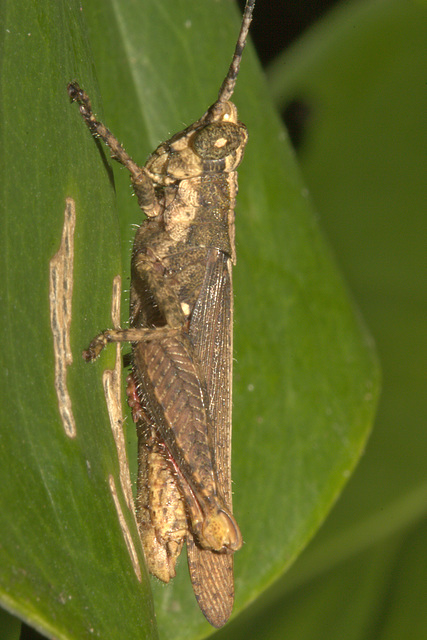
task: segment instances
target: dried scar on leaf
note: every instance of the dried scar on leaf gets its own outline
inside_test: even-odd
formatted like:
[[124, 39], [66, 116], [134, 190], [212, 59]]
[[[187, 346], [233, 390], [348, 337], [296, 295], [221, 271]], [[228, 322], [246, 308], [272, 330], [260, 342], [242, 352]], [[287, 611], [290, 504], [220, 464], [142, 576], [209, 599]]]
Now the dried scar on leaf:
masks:
[[[116, 445], [119, 463], [121, 487], [129, 510], [135, 517], [135, 513], [127, 455], [123, 429], [123, 423], [121, 397], [121, 357], [120, 346], [119, 342], [116, 346], [116, 361], [114, 370], [105, 370], [103, 374], [103, 386], [111, 427]], [[110, 474], [109, 484], [122, 531], [137, 578], [141, 581], [141, 570], [133, 541], [122, 510], [115, 485], [114, 479]], [[119, 328], [120, 318], [121, 279], [118, 274], [113, 281], [112, 304], [111, 316], [114, 328]]]
[[71, 438], [76, 437], [76, 427], [72, 409], [71, 399], [66, 385], [67, 367], [71, 365], [73, 361], [70, 345], [70, 330], [72, 314], [73, 270], [74, 248], [74, 234], [76, 219], [75, 201], [71, 198], [67, 198], [64, 214], [64, 223], [60, 248], [50, 261], [49, 295], [51, 330], [52, 330], [55, 359], [55, 386], [58, 399], [59, 410], [66, 435]]
[[[65, 432], [70, 438], [74, 438], [77, 432], [72, 409], [71, 399], [66, 384], [67, 366], [71, 366], [73, 359], [70, 344], [70, 331], [72, 315], [73, 273], [74, 249], [74, 235], [76, 219], [75, 200], [67, 197], [64, 215], [64, 224], [60, 248], [50, 262], [49, 298], [51, 326], [53, 337], [55, 360], [55, 385], [60, 413]], [[118, 453], [121, 485], [130, 513], [135, 514], [124, 438], [122, 429], [121, 382], [121, 364], [120, 345], [117, 345], [116, 363], [115, 370], [104, 370], [103, 379], [104, 391], [112, 429]], [[137, 578], [141, 581], [141, 571], [136, 551], [121, 507], [113, 477], [109, 475], [109, 484], [123, 534]], [[118, 275], [113, 282], [112, 319], [115, 327], [119, 325], [120, 309], [121, 279]]]
[[110, 473], [109, 478], [109, 484], [119, 521], [125, 541], [132, 563], [136, 575], [138, 580], [141, 581], [142, 577], [137, 553], [125, 518], [121, 506], [117, 492], [113, 476]]

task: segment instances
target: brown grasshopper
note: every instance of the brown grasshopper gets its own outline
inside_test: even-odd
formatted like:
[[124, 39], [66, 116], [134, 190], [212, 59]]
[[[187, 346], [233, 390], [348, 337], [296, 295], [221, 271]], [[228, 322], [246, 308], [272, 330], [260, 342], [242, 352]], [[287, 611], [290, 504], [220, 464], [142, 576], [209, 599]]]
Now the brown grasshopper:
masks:
[[232, 554], [242, 546], [241, 533], [232, 514], [231, 457], [232, 320], [233, 308], [231, 267], [235, 262], [234, 227], [234, 209], [237, 190], [237, 172], [248, 138], [246, 127], [238, 121], [236, 107], [231, 101], [253, 11], [255, 0], [247, 0], [233, 59], [216, 101], [199, 120], [160, 145], [151, 155], [143, 168], [137, 165], [105, 126], [95, 118], [88, 95], [74, 82], [67, 86], [71, 100], [80, 103], [80, 112], [92, 133], [105, 141], [114, 158], [128, 169], [139, 205], [147, 217], [136, 232], [131, 263], [130, 328], [105, 331], [94, 338], [82, 356], [88, 361], [94, 360], [108, 342], [132, 342], [132, 372], [128, 379], [127, 393], [138, 435], [138, 454], [137, 519], [149, 572], [167, 583], [175, 574], [175, 563], [186, 540], [190, 575], [197, 600], [208, 621], [216, 627], [222, 626], [231, 614], [234, 598]]

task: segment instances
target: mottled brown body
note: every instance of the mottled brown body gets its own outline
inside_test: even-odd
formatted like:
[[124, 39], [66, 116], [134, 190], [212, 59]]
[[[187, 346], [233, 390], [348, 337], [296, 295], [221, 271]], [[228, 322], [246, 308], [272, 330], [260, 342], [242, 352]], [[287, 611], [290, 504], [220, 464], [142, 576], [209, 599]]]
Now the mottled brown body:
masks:
[[148, 571], [166, 583], [175, 576], [175, 563], [181, 552], [188, 530], [184, 500], [173, 475], [165, 446], [159, 441], [155, 429], [149, 426], [140, 402], [133, 375], [129, 375], [127, 381], [127, 391], [128, 399], [138, 431], [138, 480], [136, 502], [137, 517], [140, 535], [145, 553]]
[[107, 143], [114, 157], [128, 168], [139, 204], [147, 217], [136, 232], [131, 263], [130, 330], [106, 330], [94, 339], [83, 355], [92, 361], [109, 341], [132, 341], [132, 373], [128, 380], [128, 398], [137, 427], [139, 446], [139, 468], [137, 495], [137, 517], [149, 571], [166, 582], [175, 575], [175, 564], [186, 539], [190, 574], [196, 597], [207, 619], [215, 626], [222, 626], [230, 615], [234, 597], [232, 555], [242, 544], [241, 534], [232, 514], [231, 495], [231, 403], [232, 367], [232, 289], [231, 268], [235, 260], [234, 229], [234, 209], [237, 190], [237, 168], [242, 158], [247, 139], [246, 127], [238, 121], [236, 107], [229, 100], [233, 92], [254, 3], [248, 0], [234, 57], [217, 100], [201, 119], [159, 146], [143, 167], [138, 167], [106, 128], [93, 115], [89, 99], [76, 83], [69, 85], [69, 95], [81, 104], [80, 110], [90, 129]]

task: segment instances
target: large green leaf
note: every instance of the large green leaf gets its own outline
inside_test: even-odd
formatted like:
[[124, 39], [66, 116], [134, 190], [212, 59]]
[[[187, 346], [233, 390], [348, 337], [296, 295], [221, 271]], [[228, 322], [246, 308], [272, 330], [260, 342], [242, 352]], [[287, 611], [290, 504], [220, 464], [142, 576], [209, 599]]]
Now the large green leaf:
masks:
[[[238, 13], [230, 3], [192, 0], [86, 1], [81, 12], [78, 2], [45, 2], [30, 6], [18, 0], [2, 3], [7, 30], [2, 32], [1, 51], [3, 258], [2, 294], [4, 313], [1, 421], [0, 597], [3, 606], [53, 638], [148, 638], [153, 633], [153, 615], [147, 591], [136, 579], [107, 484], [110, 473], [118, 480], [118, 465], [101, 386], [101, 371], [113, 363], [114, 349], [108, 349], [95, 366], [85, 365], [78, 354], [95, 332], [110, 325], [111, 280], [120, 270], [120, 252], [126, 289], [132, 227], [141, 218], [124, 170], [115, 170], [119, 214], [115, 213], [110, 170], [100, 146], [95, 143], [66, 94], [66, 82], [77, 78], [90, 94], [97, 112], [141, 164], [156, 144], [200, 116], [215, 98], [230, 59], [239, 26]], [[378, 375], [372, 344], [317, 227], [306, 192], [252, 52], [248, 46], [234, 99], [251, 136], [241, 171], [237, 210], [237, 239], [233, 467], [235, 511], [246, 543], [236, 557], [236, 612], [242, 609], [290, 565], [322, 522], [359, 458], [371, 425], [377, 393]], [[74, 360], [67, 377], [77, 425], [77, 439], [71, 440], [64, 435], [54, 388], [54, 366], [48, 291], [49, 261], [59, 247], [66, 196], [75, 198], [77, 206], [75, 273], [71, 343]], [[166, 587], [152, 581], [157, 619], [161, 638], [199, 637], [211, 632], [196, 606], [183, 559], [174, 582]], [[128, 420], [127, 434], [132, 464], [135, 457], [135, 432]], [[122, 499], [122, 506], [136, 546], [136, 530]]]

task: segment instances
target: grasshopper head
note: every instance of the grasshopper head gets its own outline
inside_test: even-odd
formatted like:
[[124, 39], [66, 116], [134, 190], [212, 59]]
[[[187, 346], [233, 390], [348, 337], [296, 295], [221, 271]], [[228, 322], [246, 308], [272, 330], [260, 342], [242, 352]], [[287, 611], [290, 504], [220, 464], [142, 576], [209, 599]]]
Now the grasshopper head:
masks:
[[248, 136], [246, 127], [237, 120], [237, 110], [234, 104], [227, 101], [220, 105], [214, 104], [199, 121], [161, 145], [157, 149], [148, 160], [146, 167], [155, 182], [159, 184], [170, 184], [176, 181], [196, 177], [206, 173], [232, 172], [237, 168], [242, 159]]

